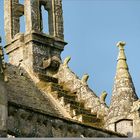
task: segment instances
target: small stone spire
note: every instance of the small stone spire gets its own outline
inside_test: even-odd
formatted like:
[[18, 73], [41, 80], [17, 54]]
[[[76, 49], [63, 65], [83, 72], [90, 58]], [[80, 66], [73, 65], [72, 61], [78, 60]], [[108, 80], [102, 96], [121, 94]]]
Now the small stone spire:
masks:
[[138, 100], [138, 98], [135, 92], [135, 88], [133, 84], [133, 83], [126, 60], [126, 56], [124, 50], [125, 42], [121, 41], [117, 43], [117, 47], [119, 48], [119, 52], [117, 62], [117, 67], [116, 72], [113, 89], [112, 94], [111, 103], [109, 109], [107, 120], [107, 124], [108, 126], [122, 119], [128, 119], [128, 114], [129, 116], [131, 106], [132, 106], [134, 101]]

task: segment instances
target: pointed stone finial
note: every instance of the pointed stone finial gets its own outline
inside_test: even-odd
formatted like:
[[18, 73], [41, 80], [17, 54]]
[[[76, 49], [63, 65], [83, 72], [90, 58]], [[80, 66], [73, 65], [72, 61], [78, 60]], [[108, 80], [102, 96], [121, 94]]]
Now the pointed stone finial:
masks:
[[87, 83], [89, 76], [88, 74], [84, 74], [82, 77], [81, 82], [85, 85], [87, 85]]
[[119, 41], [116, 46], [121, 49], [123, 49], [126, 44], [124, 41]]
[[105, 91], [103, 91], [100, 96], [100, 101], [101, 103], [105, 103], [106, 95], [107, 97], [107, 92]]
[[71, 57], [69, 56], [65, 58], [63, 64], [65, 67], [68, 67], [68, 64], [71, 59]]
[[118, 69], [123, 68], [124, 69], [128, 69], [127, 63], [126, 62], [126, 58], [124, 50], [124, 46], [127, 44], [123, 41], [119, 41], [117, 44], [117, 46], [119, 49], [119, 53], [117, 61], [118, 61], [117, 68]]

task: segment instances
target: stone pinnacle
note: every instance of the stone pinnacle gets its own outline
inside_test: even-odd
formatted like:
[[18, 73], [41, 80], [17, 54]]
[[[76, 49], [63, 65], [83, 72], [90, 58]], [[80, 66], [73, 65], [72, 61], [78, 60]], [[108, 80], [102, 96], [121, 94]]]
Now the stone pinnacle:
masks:
[[117, 62], [118, 60], [117, 69], [123, 68], [124, 69], [128, 69], [127, 63], [126, 62], [126, 58], [124, 50], [124, 47], [126, 43], [122, 41], [119, 41], [117, 44], [118, 49], [119, 47], [119, 52]]

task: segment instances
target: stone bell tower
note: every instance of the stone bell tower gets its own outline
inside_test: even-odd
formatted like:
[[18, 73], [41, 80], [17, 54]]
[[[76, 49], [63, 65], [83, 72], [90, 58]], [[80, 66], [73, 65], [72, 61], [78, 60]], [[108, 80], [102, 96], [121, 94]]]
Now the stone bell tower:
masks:
[[[23, 67], [29, 72], [37, 74], [40, 73], [47, 74], [45, 73], [51, 74], [58, 70], [59, 66], [61, 62], [61, 58], [60, 55], [63, 50], [65, 45], [67, 44], [64, 40], [63, 29], [62, 0], [24, 0], [24, 4], [20, 4], [18, 0], [4, 0], [4, 9], [5, 25], [6, 47], [5, 45], [6, 51], [6, 52], [9, 56], [9, 62], [14, 65]], [[41, 10], [42, 5], [44, 8], [48, 13], [48, 23], [49, 33], [47, 34], [43, 33], [42, 28], [43, 30], [43, 26], [42, 22], [43, 16]], [[25, 32], [23, 33], [20, 32], [20, 19], [21, 15], [25, 17]]]

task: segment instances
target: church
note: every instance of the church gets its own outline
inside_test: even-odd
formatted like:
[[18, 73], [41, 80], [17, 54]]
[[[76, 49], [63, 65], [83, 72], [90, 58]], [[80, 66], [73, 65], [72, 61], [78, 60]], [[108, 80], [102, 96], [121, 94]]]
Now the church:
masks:
[[[67, 44], [64, 39], [63, 17], [62, 0], [24, 0], [24, 4], [22, 4], [17, 0], [4, 0], [4, 20], [5, 38], [6, 42], [5, 46], [0, 46], [0, 125], [0, 137], [82, 137], [80, 138], [89, 137], [103, 137], [107, 138], [114, 137], [131, 137], [135, 138], [140, 137], [140, 101], [135, 91], [135, 88], [130, 74], [124, 49], [125, 45], [125, 42], [119, 41], [116, 46], [118, 47], [118, 56], [115, 77], [110, 106], [107, 105], [105, 100], [108, 93], [103, 92], [99, 98], [90, 87], [89, 89], [87, 82], [89, 76], [86, 73], [81, 79], [69, 68], [68, 64], [71, 58], [69, 56], [62, 62], [61, 54]], [[42, 5], [48, 13], [48, 23], [49, 33], [47, 34], [43, 32], [43, 15], [41, 11]], [[20, 33], [20, 17], [25, 16], [25, 33]], [[4, 49], [9, 57], [9, 61], [7, 64], [4, 59]]]

